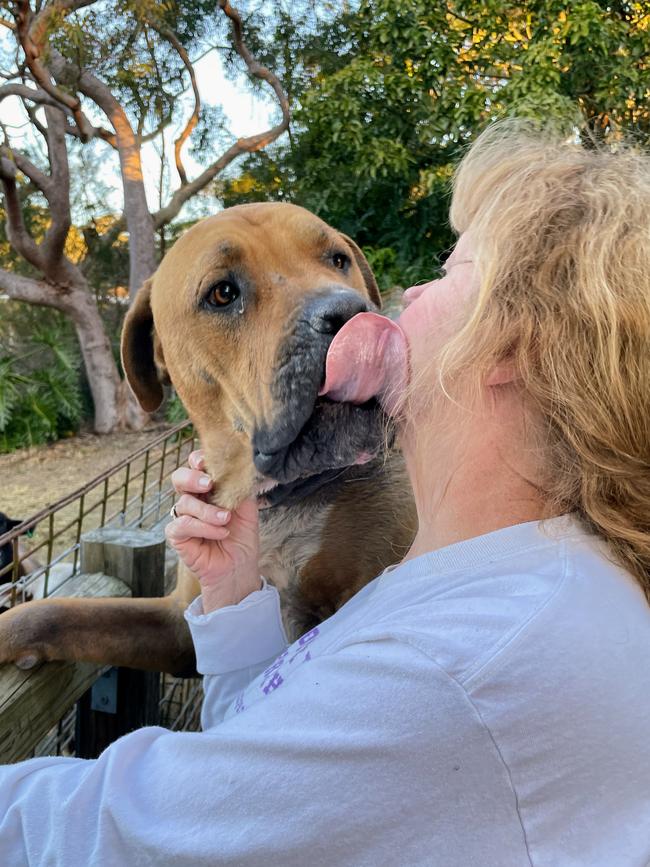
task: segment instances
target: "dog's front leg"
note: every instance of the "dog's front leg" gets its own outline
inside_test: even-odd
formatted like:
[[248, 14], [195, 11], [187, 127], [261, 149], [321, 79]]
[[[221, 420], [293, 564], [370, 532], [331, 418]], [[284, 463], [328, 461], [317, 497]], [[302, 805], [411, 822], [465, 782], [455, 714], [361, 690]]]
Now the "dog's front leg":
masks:
[[40, 662], [53, 660], [84, 661], [185, 675], [194, 673], [195, 659], [190, 633], [183, 616], [184, 608], [199, 591], [198, 581], [181, 567], [177, 587], [169, 596], [161, 598], [53, 598], [21, 604], [0, 615], [0, 663], [13, 662], [26, 669]]

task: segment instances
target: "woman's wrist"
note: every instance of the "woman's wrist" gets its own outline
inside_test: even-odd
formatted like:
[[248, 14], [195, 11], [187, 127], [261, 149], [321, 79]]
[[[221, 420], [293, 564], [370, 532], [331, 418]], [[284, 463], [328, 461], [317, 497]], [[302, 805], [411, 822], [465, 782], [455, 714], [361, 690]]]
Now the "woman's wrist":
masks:
[[264, 585], [257, 569], [244, 576], [239, 576], [230, 580], [221, 580], [217, 582], [200, 580], [203, 611], [207, 614], [224, 607], [236, 605], [253, 592], [260, 590]]

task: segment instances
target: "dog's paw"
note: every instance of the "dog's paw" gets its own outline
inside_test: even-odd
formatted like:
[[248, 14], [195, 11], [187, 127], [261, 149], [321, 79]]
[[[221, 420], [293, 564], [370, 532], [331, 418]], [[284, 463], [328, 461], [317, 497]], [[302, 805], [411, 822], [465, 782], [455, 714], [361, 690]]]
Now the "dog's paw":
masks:
[[30, 617], [31, 602], [7, 610], [0, 615], [0, 664], [12, 663], [22, 670], [29, 670], [45, 660], [46, 656], [43, 648], [39, 646], [36, 634], [38, 618]]

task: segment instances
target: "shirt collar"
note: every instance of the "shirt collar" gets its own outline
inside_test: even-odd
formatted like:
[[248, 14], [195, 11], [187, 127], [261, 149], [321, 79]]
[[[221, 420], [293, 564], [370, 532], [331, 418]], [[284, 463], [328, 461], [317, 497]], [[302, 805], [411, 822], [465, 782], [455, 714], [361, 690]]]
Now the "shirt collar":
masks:
[[507, 527], [435, 550], [387, 568], [380, 578], [380, 582], [398, 568], [406, 570], [413, 576], [449, 573], [493, 562], [533, 548], [545, 547], [567, 539], [583, 539], [588, 535], [574, 515], [566, 514], [560, 516], [538, 521], [527, 522]]

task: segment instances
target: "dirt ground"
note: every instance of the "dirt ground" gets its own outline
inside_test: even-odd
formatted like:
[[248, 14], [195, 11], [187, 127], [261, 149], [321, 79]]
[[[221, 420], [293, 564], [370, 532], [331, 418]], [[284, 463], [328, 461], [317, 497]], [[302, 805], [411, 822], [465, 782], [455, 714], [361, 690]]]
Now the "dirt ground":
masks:
[[140, 432], [119, 432], [103, 436], [86, 433], [48, 445], [17, 451], [7, 455], [0, 455], [0, 510], [13, 517], [24, 519], [75, 490], [105, 470], [116, 464], [172, 426], [158, 423], [150, 426]]

